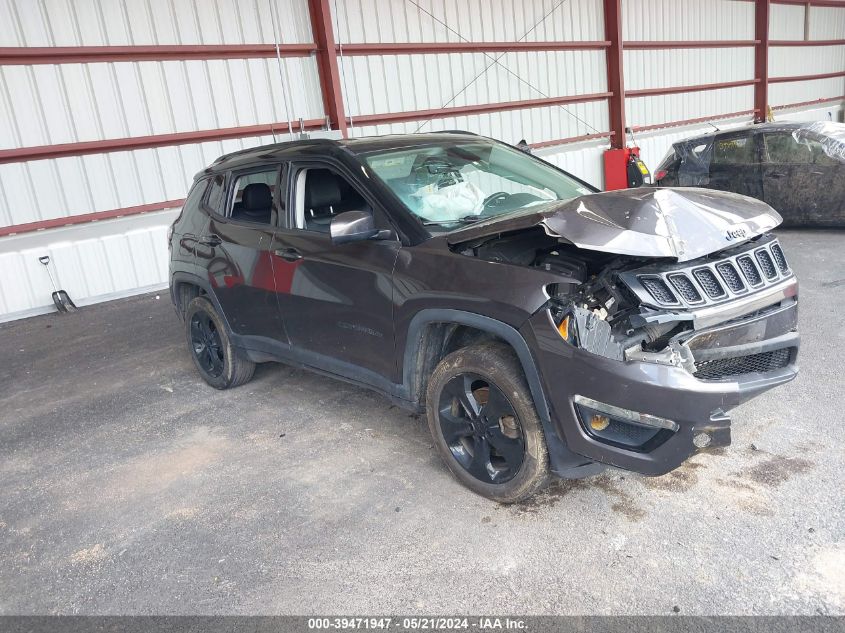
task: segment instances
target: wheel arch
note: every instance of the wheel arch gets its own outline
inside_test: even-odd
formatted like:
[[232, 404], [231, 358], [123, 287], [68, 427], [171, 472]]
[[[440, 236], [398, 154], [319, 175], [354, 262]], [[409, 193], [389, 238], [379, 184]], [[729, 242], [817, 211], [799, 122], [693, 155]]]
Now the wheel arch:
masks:
[[419, 404], [423, 400], [428, 376], [442, 357], [461, 346], [455, 346], [455, 337], [467, 336], [472, 337], [474, 332], [484, 334], [475, 340], [495, 339], [507, 344], [515, 353], [523, 371], [540, 418], [545, 422], [550, 421], [550, 413], [536, 364], [527, 343], [518, 330], [507, 324], [491, 317], [454, 309], [425, 309], [415, 315], [408, 328], [403, 359], [403, 387], [412, 403]]
[[183, 272], [175, 272], [172, 276], [170, 286], [171, 299], [181, 319], [188, 304], [182, 305], [181, 289], [187, 286], [193, 287], [197, 289], [196, 294], [189, 298], [192, 299], [197, 296], [205, 296], [211, 301], [218, 314], [225, 324], [230, 335], [232, 331], [226, 315], [221, 306], [213, 290], [208, 282], [200, 277], [191, 273]]

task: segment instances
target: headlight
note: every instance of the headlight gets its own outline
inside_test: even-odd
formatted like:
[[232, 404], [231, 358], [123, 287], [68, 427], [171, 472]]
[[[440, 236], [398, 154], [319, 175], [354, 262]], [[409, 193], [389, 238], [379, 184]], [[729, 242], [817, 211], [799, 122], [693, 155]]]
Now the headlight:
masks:
[[571, 313], [565, 315], [557, 326], [557, 329], [562, 338], [568, 343], [573, 345], [577, 345], [576, 332], [577, 327], [574, 318]]

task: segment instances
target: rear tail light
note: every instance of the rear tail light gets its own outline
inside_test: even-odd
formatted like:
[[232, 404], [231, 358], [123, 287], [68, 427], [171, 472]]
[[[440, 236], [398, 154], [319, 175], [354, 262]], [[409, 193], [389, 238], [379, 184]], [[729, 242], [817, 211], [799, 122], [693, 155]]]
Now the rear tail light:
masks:
[[659, 169], [654, 175], [655, 181], [657, 181], [661, 180], [667, 176], [668, 174], [667, 170], [663, 169]]

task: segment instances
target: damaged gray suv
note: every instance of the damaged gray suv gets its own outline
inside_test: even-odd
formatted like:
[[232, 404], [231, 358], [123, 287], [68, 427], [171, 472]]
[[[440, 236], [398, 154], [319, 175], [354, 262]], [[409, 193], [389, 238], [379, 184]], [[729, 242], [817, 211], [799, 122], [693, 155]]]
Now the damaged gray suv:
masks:
[[767, 204], [741, 195], [701, 189], [644, 188], [603, 193], [546, 162], [500, 142], [462, 132], [345, 140], [305, 140], [256, 148], [224, 156], [199, 174], [169, 236], [171, 293], [197, 370], [212, 387], [229, 389], [251, 379], [256, 363], [280, 360], [376, 390], [412, 411], [425, 412], [437, 451], [457, 478], [477, 493], [502, 502], [518, 502], [538, 490], [552, 474], [567, 478], [584, 477], [611, 466], [654, 476], [671, 471], [696, 452], [730, 444], [730, 409], [797, 375], [797, 282], [778, 240], [769, 233], [782, 219]]

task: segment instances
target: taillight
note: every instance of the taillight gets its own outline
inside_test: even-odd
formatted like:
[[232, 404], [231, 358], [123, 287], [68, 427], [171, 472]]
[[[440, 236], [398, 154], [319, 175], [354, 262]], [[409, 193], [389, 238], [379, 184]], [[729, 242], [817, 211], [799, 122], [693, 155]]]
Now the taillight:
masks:
[[661, 169], [656, 172], [654, 176], [656, 182], [657, 181], [661, 180], [666, 177], [668, 173], [666, 169]]

